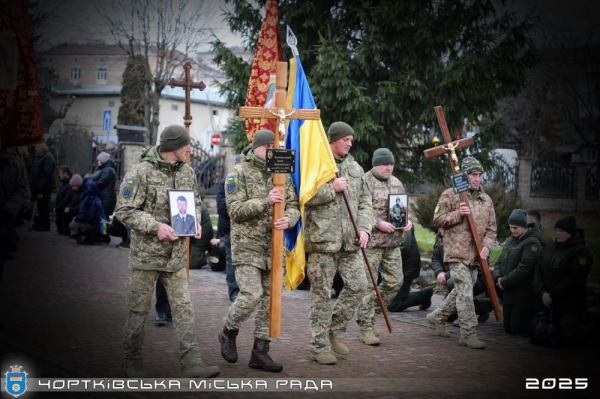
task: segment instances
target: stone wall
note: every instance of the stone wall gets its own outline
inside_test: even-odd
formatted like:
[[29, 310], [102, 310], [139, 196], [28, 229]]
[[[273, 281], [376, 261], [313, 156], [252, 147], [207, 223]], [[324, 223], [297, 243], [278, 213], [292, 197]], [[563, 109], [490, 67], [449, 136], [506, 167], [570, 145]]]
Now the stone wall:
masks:
[[532, 158], [517, 158], [518, 167], [519, 167], [517, 195], [524, 203], [527, 208], [533, 208], [544, 211], [579, 212], [600, 212], [599, 200], [587, 200], [585, 197], [585, 190], [587, 167], [586, 163], [579, 163], [575, 164], [575, 196], [571, 198], [548, 197], [531, 195], [532, 162]]

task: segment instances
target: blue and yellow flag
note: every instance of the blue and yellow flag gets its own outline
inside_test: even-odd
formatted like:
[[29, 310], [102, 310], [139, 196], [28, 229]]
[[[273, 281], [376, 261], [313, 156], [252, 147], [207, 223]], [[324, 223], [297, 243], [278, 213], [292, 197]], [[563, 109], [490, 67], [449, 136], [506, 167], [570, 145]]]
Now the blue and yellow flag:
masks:
[[[291, 175], [299, 201], [301, 217], [304, 213], [304, 205], [314, 196], [321, 185], [333, 179], [337, 169], [321, 120], [302, 120], [292, 119], [289, 124], [286, 142], [286, 148], [296, 150], [296, 165], [295, 172]], [[301, 218], [294, 228], [285, 231], [287, 253], [286, 260], [286, 274], [284, 283], [288, 291], [294, 290], [304, 279], [305, 257]], [[316, 107], [307, 79], [302, 67], [299, 56], [290, 60], [290, 74], [287, 103], [288, 107], [296, 109], [315, 109]]]

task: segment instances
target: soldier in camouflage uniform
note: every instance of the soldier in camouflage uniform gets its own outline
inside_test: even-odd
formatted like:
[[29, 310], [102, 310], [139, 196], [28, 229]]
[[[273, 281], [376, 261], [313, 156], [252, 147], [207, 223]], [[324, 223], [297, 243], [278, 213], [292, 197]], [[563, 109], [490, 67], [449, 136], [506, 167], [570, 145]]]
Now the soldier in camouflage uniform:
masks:
[[[308, 254], [307, 272], [311, 285], [310, 329], [312, 337], [310, 347], [313, 359], [322, 364], [334, 364], [338, 361], [331, 351], [344, 355], [350, 351], [341, 341], [348, 323], [353, 316], [365, 292], [367, 285], [364, 263], [361, 254], [360, 247], [366, 247], [371, 232], [373, 215], [371, 197], [363, 170], [349, 153], [355, 133], [350, 126], [342, 122], [335, 122], [330, 127], [328, 133], [330, 146], [338, 168], [339, 177], [319, 187], [315, 196], [306, 203], [304, 218], [305, 250]], [[330, 289], [337, 269], [344, 282], [344, 287], [332, 311]], [[347, 194], [352, 213], [356, 218], [360, 239], [358, 243], [342, 194], [344, 190]]]
[[[183, 376], [190, 378], [216, 377], [220, 372], [218, 367], [205, 365], [202, 361], [196, 337], [194, 312], [189, 294], [186, 267], [186, 240], [177, 238], [170, 224], [168, 189], [195, 190], [196, 215], [201, 215], [199, 194], [194, 171], [185, 162], [186, 153], [189, 149], [190, 137], [184, 127], [173, 125], [165, 128], [161, 134], [160, 145], [146, 150], [141, 157], [141, 162], [125, 175], [118, 200], [115, 216], [131, 229], [130, 266], [132, 270], [127, 301], [129, 311], [124, 330], [124, 346], [126, 374], [130, 378], [143, 378], [147, 374], [143, 372], [142, 349], [144, 333], [144, 324], [150, 309], [155, 280], [159, 278], [165, 286], [170, 301], [175, 332], [180, 345], [180, 362]], [[196, 239], [200, 238], [201, 228], [199, 224]]]
[[[403, 229], [396, 229], [388, 220], [388, 202], [389, 194], [399, 194], [405, 192], [403, 185], [397, 178], [392, 175], [395, 161], [392, 152], [386, 148], [381, 148], [374, 151], [372, 160], [373, 168], [365, 174], [366, 180], [372, 196], [373, 211], [372, 226], [372, 234], [366, 250], [374, 276], [381, 272], [382, 282], [378, 285], [385, 307], [389, 304], [399, 290], [403, 280], [401, 252], [400, 248], [403, 231], [409, 231], [413, 228], [410, 219]], [[380, 340], [374, 330], [374, 321], [375, 311], [380, 312], [372, 282], [367, 275], [367, 290], [357, 310], [357, 322], [361, 330], [360, 341], [368, 345], [380, 345]]]
[[[284, 196], [273, 184], [273, 175], [266, 172], [265, 161], [267, 148], [273, 148], [274, 133], [269, 130], [260, 130], [253, 137], [252, 151], [248, 151], [242, 163], [236, 165], [228, 175], [224, 184], [227, 209], [231, 222], [231, 238], [232, 264], [235, 269], [235, 278], [240, 290], [236, 300], [230, 305], [223, 330], [218, 337], [221, 344], [221, 353], [226, 362], [235, 363], [237, 359], [236, 337], [242, 324], [256, 309], [254, 335], [255, 339], [249, 366], [271, 372], [280, 372], [283, 368], [282, 364], [274, 361], [269, 355], [269, 318], [271, 275], [270, 265], [272, 222], [272, 204], [284, 202]], [[275, 229], [284, 230], [294, 226], [300, 217], [297, 198], [290, 178], [286, 175], [285, 184], [285, 209], [284, 216], [275, 222]]]
[[[484, 258], [488, 257], [495, 244], [497, 232], [494, 208], [491, 198], [485, 193], [481, 184], [483, 169], [480, 163], [473, 157], [465, 157], [462, 163], [462, 170], [468, 174], [471, 189], [466, 193], [470, 203], [462, 203], [459, 195], [451, 188], [443, 192], [436, 207], [433, 222], [435, 227], [445, 229], [444, 240], [444, 262], [448, 263], [455, 283], [455, 287], [438, 308], [427, 316], [427, 320], [434, 325], [438, 334], [444, 337], [451, 336], [446, 330], [444, 324], [447, 319], [454, 311], [458, 312], [461, 336], [459, 343], [470, 348], [481, 349], [485, 347], [484, 343], [478, 339], [476, 333], [477, 319], [473, 302], [473, 287], [477, 280], [477, 269], [479, 265], [479, 255]], [[476, 228], [482, 243], [483, 248], [480, 254], [476, 254], [476, 247], [468, 223], [467, 214], [472, 214]]]

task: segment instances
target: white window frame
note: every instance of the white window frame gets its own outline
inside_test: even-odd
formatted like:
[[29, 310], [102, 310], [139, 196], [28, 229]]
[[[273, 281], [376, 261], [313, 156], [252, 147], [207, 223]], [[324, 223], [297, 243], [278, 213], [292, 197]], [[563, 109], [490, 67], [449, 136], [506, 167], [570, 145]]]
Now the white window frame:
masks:
[[70, 78], [71, 82], [74, 84], [76, 84], [80, 82], [81, 78], [81, 67], [77, 66], [73, 66], [75, 67], [71, 67]]
[[107, 68], [103, 67], [98, 67], [96, 73], [96, 83], [99, 84], [106, 84], [107, 82]]

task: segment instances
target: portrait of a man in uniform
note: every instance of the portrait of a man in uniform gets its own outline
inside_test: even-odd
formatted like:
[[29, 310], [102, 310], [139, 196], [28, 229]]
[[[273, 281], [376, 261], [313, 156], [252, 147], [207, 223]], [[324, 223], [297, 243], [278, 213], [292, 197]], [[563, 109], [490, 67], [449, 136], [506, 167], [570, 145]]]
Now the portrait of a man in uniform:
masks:
[[197, 229], [195, 213], [195, 206], [193, 202], [193, 193], [188, 193], [180, 191], [169, 191], [169, 200], [172, 210], [171, 215], [172, 227], [176, 235], [181, 236], [195, 236], [197, 232]]

